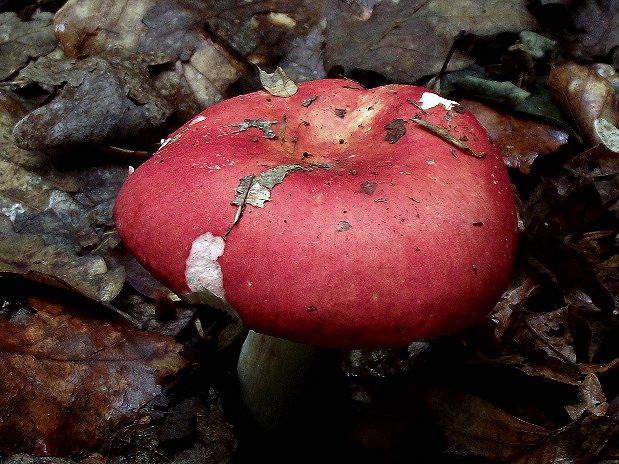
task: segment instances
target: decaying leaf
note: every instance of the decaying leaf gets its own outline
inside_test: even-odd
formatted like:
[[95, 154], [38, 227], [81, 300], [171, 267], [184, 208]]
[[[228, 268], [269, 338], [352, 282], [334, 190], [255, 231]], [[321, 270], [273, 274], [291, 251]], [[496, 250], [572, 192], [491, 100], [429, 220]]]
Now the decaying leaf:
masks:
[[519, 43], [510, 48], [510, 50], [517, 49], [523, 50], [534, 58], [541, 59], [556, 46], [557, 42], [549, 38], [532, 31], [522, 31], [519, 35], [520, 41]]
[[494, 143], [501, 148], [506, 165], [525, 174], [529, 172], [537, 157], [554, 153], [568, 142], [569, 134], [562, 130], [540, 121], [528, 120], [518, 116], [496, 110], [484, 104], [469, 100], [462, 100], [461, 104], [472, 112], [477, 117], [487, 130]]
[[204, 19], [213, 13], [213, 5], [197, 3], [167, 1], [163, 3], [150, 0], [114, 0], [102, 4], [95, 0], [72, 0], [67, 2], [54, 18], [55, 30], [60, 43], [68, 57], [107, 55], [114, 54], [129, 62], [134, 61], [147, 62], [153, 71], [149, 82], [178, 112], [184, 118], [188, 118], [223, 98], [228, 86], [239, 78], [246, 69], [232, 55], [208, 36], [202, 26]]
[[475, 73], [465, 71], [460, 73], [453, 73], [450, 77], [449, 84], [462, 91], [467, 95], [473, 95], [482, 97], [495, 102], [506, 103], [514, 107], [519, 105], [532, 95], [530, 92], [508, 81], [497, 81], [486, 79], [476, 75]]
[[289, 97], [293, 95], [297, 92], [298, 88], [295, 82], [291, 79], [288, 76], [280, 66], [272, 73], [268, 73], [259, 68], [259, 73], [260, 81], [265, 90], [274, 96], [283, 97]]
[[1, 388], [4, 393], [0, 401], [0, 450], [4, 453], [27, 452], [46, 455], [66, 454], [100, 444], [114, 430], [131, 419], [150, 401], [162, 392], [161, 385], [164, 378], [177, 372], [186, 364], [178, 354], [182, 346], [167, 337], [141, 332], [103, 309], [92, 306], [85, 308], [85, 301], [69, 303], [53, 298], [30, 297], [28, 301], [30, 307], [15, 312], [7, 319], [0, 319], [3, 336], [0, 340], [0, 363], [4, 374], [0, 379]]
[[172, 108], [147, 82], [146, 72], [135, 62], [125, 62], [121, 60], [107, 60], [99, 58], [88, 58], [80, 61], [61, 59], [43, 58], [21, 71], [20, 78], [25, 82], [40, 82], [51, 83], [61, 89], [58, 95], [49, 103], [33, 111], [15, 126], [14, 135], [19, 146], [28, 149], [46, 149], [65, 145], [110, 142], [122, 137], [142, 137], [157, 130], [172, 113]]
[[245, 119], [243, 122], [235, 124], [232, 126], [239, 128], [232, 133], [242, 132], [252, 128], [256, 128], [262, 131], [264, 135], [267, 139], [273, 139], [277, 137], [272, 127], [278, 121], [270, 121], [262, 119]]
[[388, 124], [384, 126], [387, 131], [385, 135], [385, 140], [392, 144], [397, 142], [406, 132], [405, 121], [402, 119], [395, 119]]
[[21, 21], [15, 13], [8, 12], [0, 14], [0, 80], [7, 79], [28, 63], [30, 59], [49, 54], [56, 48], [56, 42], [53, 32], [51, 15], [28, 21]]
[[304, 36], [294, 38], [290, 47], [287, 51], [286, 56], [280, 61], [279, 66], [283, 69], [290, 78], [296, 82], [301, 82], [319, 79], [326, 77], [322, 49], [324, 45], [324, 30], [326, 26], [326, 21], [322, 20], [316, 25]]
[[[438, 73], [455, 38], [461, 30], [480, 36], [496, 34], [502, 32], [518, 32], [536, 27], [536, 21], [527, 10], [525, 1], [502, 2], [494, 0], [482, 0], [446, 2], [438, 0], [424, 1], [416, 0], [403, 2], [378, 2], [374, 4], [370, 15], [364, 15], [360, 18], [354, 14], [356, 9], [347, 2], [334, 1], [329, 4], [333, 17], [328, 21], [325, 36], [325, 61], [327, 69], [340, 65], [346, 73], [355, 68], [373, 71], [383, 75], [392, 82], [413, 83], [423, 76]], [[449, 69], [460, 69], [472, 63], [467, 55], [457, 52], [450, 61]]]
[[288, 174], [295, 171], [309, 169], [301, 165], [293, 164], [284, 164], [268, 170], [257, 176], [252, 175], [242, 178], [239, 185], [236, 189], [236, 196], [232, 203], [233, 205], [242, 206], [246, 204], [262, 208], [266, 201], [270, 201], [272, 189], [283, 181]]
[[615, 126], [619, 125], [619, 112], [617, 111], [615, 91], [608, 81], [599, 74], [594, 67], [581, 66], [575, 63], [556, 64], [551, 70], [548, 80], [548, 84], [554, 97], [558, 101], [562, 108], [574, 121], [582, 133], [593, 143], [600, 143], [601, 139], [594, 129], [594, 122], [600, 118]]

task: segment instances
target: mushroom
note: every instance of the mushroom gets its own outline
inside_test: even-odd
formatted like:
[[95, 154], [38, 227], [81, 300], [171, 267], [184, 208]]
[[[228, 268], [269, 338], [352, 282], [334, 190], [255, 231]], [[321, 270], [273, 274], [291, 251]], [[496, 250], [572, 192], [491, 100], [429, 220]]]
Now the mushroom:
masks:
[[[413, 342], [456, 332], [475, 324], [489, 312], [508, 283], [516, 248], [516, 213], [511, 186], [500, 154], [474, 116], [457, 104], [419, 86], [389, 85], [368, 90], [349, 80], [327, 79], [299, 84], [295, 95], [283, 99], [262, 91], [231, 98], [205, 110], [166, 139], [156, 154], [131, 174], [119, 193], [114, 213], [119, 234], [127, 247], [147, 269], [179, 295], [237, 313], [251, 332], [241, 354], [241, 385], [248, 402], [259, 388], [253, 382], [266, 376], [246, 369], [257, 369], [260, 353], [287, 352], [285, 339], [300, 353], [300, 346], [351, 348], [400, 347]], [[259, 416], [265, 405], [249, 406]], [[300, 378], [293, 370], [289, 377]]]

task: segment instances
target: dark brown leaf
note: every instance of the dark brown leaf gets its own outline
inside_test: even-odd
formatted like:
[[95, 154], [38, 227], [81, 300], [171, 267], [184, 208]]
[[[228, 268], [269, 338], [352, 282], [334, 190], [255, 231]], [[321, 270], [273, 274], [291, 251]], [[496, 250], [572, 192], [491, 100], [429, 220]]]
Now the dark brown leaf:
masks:
[[79, 303], [68, 303], [52, 298], [30, 297], [29, 302], [32, 310], [24, 309], [16, 312], [7, 320], [0, 320], [0, 327], [4, 335], [0, 340], [0, 364], [4, 373], [0, 380], [3, 395], [0, 401], [0, 448], [3, 453], [27, 452], [45, 455], [65, 454], [97, 445], [119, 426], [135, 417], [139, 410], [160, 393], [163, 379], [175, 373], [186, 364], [178, 354], [181, 347], [169, 338], [141, 332], [100, 308], [83, 308]]
[[591, 0], [586, 0], [583, 4], [582, 8], [575, 9], [574, 14], [574, 23], [581, 32], [578, 37], [580, 41], [578, 48], [580, 53], [585, 56], [604, 57], [613, 52], [613, 65], [619, 66], [619, 55], [616, 50], [619, 45], [619, 5], [615, 2], [602, 2]]
[[600, 417], [605, 416], [609, 406], [598, 378], [595, 374], [588, 374], [580, 385], [578, 394], [580, 402], [576, 405], [567, 405], [566, 409], [572, 420], [576, 420], [584, 414], [587, 413]]

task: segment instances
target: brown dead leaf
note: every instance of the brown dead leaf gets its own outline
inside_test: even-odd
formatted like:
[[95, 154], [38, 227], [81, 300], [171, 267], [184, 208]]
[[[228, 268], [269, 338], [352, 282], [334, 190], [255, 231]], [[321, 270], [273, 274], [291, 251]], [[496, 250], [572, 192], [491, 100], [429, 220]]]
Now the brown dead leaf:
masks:
[[56, 47], [56, 42], [53, 32], [51, 15], [44, 16], [30, 21], [21, 21], [14, 12], [0, 13], [0, 81], [8, 78], [28, 63], [31, 59], [51, 53]]
[[153, 134], [167, 119], [174, 109], [149, 85], [145, 71], [135, 60], [130, 62], [114, 59], [89, 58], [79, 61], [44, 57], [33, 63], [20, 72], [19, 79], [26, 83], [34, 82], [52, 84], [58, 88], [58, 95], [49, 103], [35, 110], [17, 123], [13, 132], [18, 146], [27, 149], [47, 149], [66, 145], [108, 143], [119, 138], [138, 138]]
[[540, 156], [553, 153], [567, 143], [569, 137], [568, 133], [543, 122], [527, 119], [511, 114], [500, 112], [482, 103], [470, 100], [461, 100], [461, 104], [475, 114], [487, 130], [494, 143], [501, 149], [506, 165], [513, 169], [517, 169], [524, 174], [528, 174], [534, 161]]
[[469, 455], [482, 456], [490, 461], [505, 460], [512, 462], [519, 455], [541, 444], [551, 433], [544, 428], [517, 418], [490, 403], [470, 394], [444, 388], [433, 390], [428, 399], [430, 412], [435, 418], [443, 436], [447, 442], [450, 450], [454, 452], [464, 452]]
[[[326, 30], [325, 61], [327, 70], [338, 65], [348, 72], [355, 68], [373, 71], [382, 74], [392, 82], [413, 83], [422, 77], [439, 71], [455, 38], [461, 30], [480, 36], [492, 35], [502, 32], [518, 32], [537, 28], [536, 21], [527, 10], [527, 2], [519, 0], [507, 3], [494, 0], [472, 0], [445, 2], [438, 0], [417, 0], [404, 2], [381, 2], [374, 5], [359, 17], [354, 14], [360, 12], [356, 6], [349, 6], [347, 2], [334, 1], [329, 4], [330, 16]], [[460, 69], [472, 63], [470, 56], [457, 52], [450, 61], [449, 70]]]
[[233, 55], [210, 38], [203, 29], [203, 19], [214, 12], [210, 6], [197, 3], [167, 1], [157, 2], [150, 0], [114, 0], [103, 4], [96, 0], [70, 0], [60, 9], [54, 19], [55, 29], [59, 42], [69, 57], [76, 57], [118, 54], [128, 61], [137, 60], [150, 63], [151, 84], [185, 119], [224, 98], [229, 85], [238, 79], [246, 69]]
[[566, 411], [574, 421], [586, 413], [601, 417], [605, 416], [609, 406], [607, 402], [599, 380], [595, 374], [588, 374], [580, 385], [578, 395], [580, 402], [576, 405], [570, 405], [566, 406]]
[[595, 67], [589, 67], [572, 63], [566, 63], [553, 66], [548, 79], [548, 84], [553, 96], [565, 112], [570, 116], [584, 136], [588, 138], [594, 145], [602, 142], [594, 127], [595, 121], [601, 117], [616, 127], [619, 123], [619, 114], [617, 110], [615, 90], [606, 79], [599, 74]]
[[165, 336], [143, 333], [101, 308], [83, 307], [84, 301], [68, 303], [55, 298], [30, 297], [28, 301], [31, 308], [17, 311], [5, 320], [0, 320], [0, 328], [4, 335], [0, 340], [0, 365], [4, 374], [0, 378], [0, 384], [3, 395], [0, 401], [0, 450], [5, 453], [24, 452], [46, 455], [61, 455], [97, 445], [122, 424], [130, 420], [150, 401], [162, 392], [161, 385], [164, 378], [174, 374], [186, 364], [178, 354], [182, 347]]

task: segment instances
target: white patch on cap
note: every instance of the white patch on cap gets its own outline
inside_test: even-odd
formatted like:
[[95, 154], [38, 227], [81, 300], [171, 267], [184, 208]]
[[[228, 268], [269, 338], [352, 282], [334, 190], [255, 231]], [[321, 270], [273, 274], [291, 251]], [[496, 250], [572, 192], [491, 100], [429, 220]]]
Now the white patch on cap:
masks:
[[192, 292], [204, 295], [207, 299], [206, 303], [222, 308], [230, 307], [225, 299], [225, 294], [223, 284], [223, 272], [220, 265], [216, 260], [224, 253], [225, 242], [223, 238], [208, 232], [196, 238], [193, 243], [188, 257], [186, 261], [185, 277], [188, 286]]
[[442, 97], [434, 93], [428, 92], [424, 92], [419, 102], [422, 109], [425, 110], [432, 108], [440, 104], [444, 106], [446, 110], [449, 110], [456, 106], [460, 104], [458, 102], [449, 100]]

